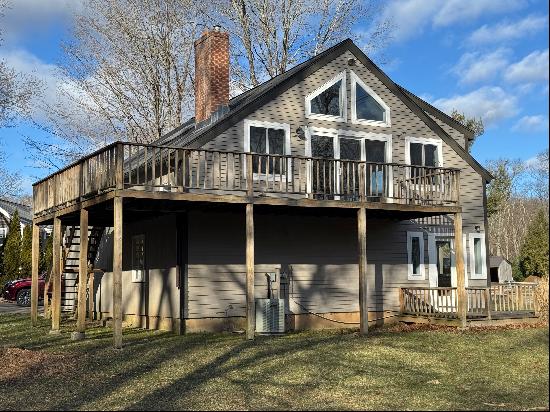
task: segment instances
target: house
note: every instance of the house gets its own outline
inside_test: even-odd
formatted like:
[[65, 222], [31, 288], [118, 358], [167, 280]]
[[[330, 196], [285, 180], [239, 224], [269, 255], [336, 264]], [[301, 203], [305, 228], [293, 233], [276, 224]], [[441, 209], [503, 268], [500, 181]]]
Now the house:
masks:
[[[34, 225], [54, 224], [54, 245], [60, 245], [68, 228], [77, 228], [80, 252], [76, 268], [82, 279], [87, 275], [89, 229], [105, 229], [93, 257], [92, 302], [86, 300], [86, 287], [78, 289], [78, 333], [84, 332], [86, 309], [93, 315], [113, 319], [115, 346], [122, 346], [122, 321], [139, 326], [187, 332], [246, 329], [248, 339], [261, 331], [333, 327], [358, 327], [366, 334], [369, 324], [394, 320], [405, 314], [450, 317], [466, 325], [467, 315], [484, 316], [489, 312], [486, 196], [485, 187], [491, 176], [470, 154], [467, 148], [474, 136], [470, 130], [395, 83], [349, 39], [253, 89], [229, 100], [229, 35], [217, 29], [206, 31], [196, 43], [195, 117], [151, 145], [115, 142], [34, 184]], [[60, 314], [60, 246], [54, 249], [52, 330], [59, 330]]]
[[23, 231], [24, 227], [32, 223], [32, 210], [29, 206], [6, 199], [0, 197], [0, 246], [2, 246], [6, 237], [7, 237], [10, 222], [13, 215], [17, 210], [20, 220], [21, 231]]
[[513, 281], [512, 269], [512, 265], [509, 261], [501, 256], [490, 256], [490, 278], [491, 282], [498, 283], [502, 283], [506, 282]]

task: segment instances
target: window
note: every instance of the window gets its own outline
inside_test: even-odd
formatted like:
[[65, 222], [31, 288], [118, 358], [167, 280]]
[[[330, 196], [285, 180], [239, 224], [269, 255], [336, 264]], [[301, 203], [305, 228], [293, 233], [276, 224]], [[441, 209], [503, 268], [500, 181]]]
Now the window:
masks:
[[485, 240], [485, 235], [481, 233], [469, 233], [470, 267], [471, 279], [486, 279], [487, 277], [486, 261]]
[[[290, 125], [283, 124], [246, 120], [244, 121], [245, 137], [244, 147], [246, 152], [261, 154], [282, 155], [290, 155]], [[256, 178], [260, 176], [265, 176], [266, 172], [279, 177], [286, 174], [288, 164], [283, 158], [279, 157], [257, 156], [253, 156], [253, 172]]]
[[132, 236], [132, 282], [145, 282], [145, 234], [138, 235]]
[[390, 115], [390, 109], [376, 93], [369, 87], [352, 71], [351, 73], [352, 115], [352, 122], [355, 123], [386, 127], [391, 126]]
[[4, 239], [6, 237], [7, 233], [7, 228], [3, 227], [0, 227], [0, 239]]
[[424, 238], [422, 232], [407, 232], [407, 242], [408, 264], [408, 280], [425, 280], [424, 263]]
[[334, 121], [341, 121], [345, 122], [347, 120], [346, 89], [346, 72], [343, 72], [338, 75], [310, 94], [305, 99], [306, 113], [306, 117]]
[[[405, 155], [407, 164], [413, 166], [419, 166], [417, 167], [412, 167], [406, 172], [412, 177], [421, 176], [422, 174], [420, 167], [443, 167], [442, 148], [441, 140], [428, 138], [406, 137], [405, 141], [406, 143]], [[435, 177], [433, 184], [437, 183]]]
[[[306, 156], [327, 159], [340, 159], [342, 162], [331, 162], [313, 161], [310, 172], [310, 189], [317, 193], [339, 194], [343, 196], [349, 196], [351, 201], [359, 195], [359, 179], [356, 161], [365, 161], [373, 163], [392, 163], [392, 138], [391, 134], [375, 133], [312, 127], [307, 127], [306, 132]], [[381, 165], [369, 165], [366, 170], [365, 195], [372, 197], [384, 196], [393, 197], [393, 186], [385, 184], [391, 180], [391, 169], [386, 169]]]

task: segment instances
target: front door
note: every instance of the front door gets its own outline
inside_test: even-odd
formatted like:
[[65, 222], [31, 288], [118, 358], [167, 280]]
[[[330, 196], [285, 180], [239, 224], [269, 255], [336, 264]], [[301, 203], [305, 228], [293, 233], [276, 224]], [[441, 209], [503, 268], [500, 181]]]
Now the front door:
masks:
[[451, 242], [448, 240], [436, 240], [436, 248], [437, 258], [436, 262], [437, 268], [437, 277], [438, 287], [452, 287], [451, 274], [451, 267], [452, 263]]

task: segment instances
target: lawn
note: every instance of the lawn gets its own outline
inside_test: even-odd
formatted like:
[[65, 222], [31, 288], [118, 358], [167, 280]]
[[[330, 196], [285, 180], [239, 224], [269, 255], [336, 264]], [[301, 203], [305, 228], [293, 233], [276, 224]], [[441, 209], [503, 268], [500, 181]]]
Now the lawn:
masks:
[[241, 335], [209, 334], [181, 336], [133, 329], [125, 330], [125, 349], [112, 349], [111, 330], [97, 326], [88, 330], [86, 341], [72, 342], [69, 333], [75, 325], [64, 321], [61, 335], [48, 335], [49, 323], [41, 318], [39, 327], [31, 328], [28, 315], [0, 315], [0, 397], [2, 409], [309, 409], [347, 410], [352, 409], [390, 410], [395, 409], [547, 409], [549, 401], [549, 337], [547, 328], [506, 329], [474, 331], [394, 327], [375, 331], [365, 338], [353, 332], [305, 332], [276, 337], [259, 337], [253, 342], [246, 342]]

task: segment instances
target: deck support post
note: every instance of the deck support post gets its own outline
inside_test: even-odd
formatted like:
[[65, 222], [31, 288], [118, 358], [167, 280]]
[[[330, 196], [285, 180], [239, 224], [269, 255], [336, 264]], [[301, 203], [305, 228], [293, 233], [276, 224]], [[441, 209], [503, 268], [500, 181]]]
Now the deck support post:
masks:
[[122, 349], [122, 258], [123, 214], [123, 198], [118, 196], [114, 197], [114, 217], [113, 256], [113, 323], [114, 345], [116, 349]]
[[246, 265], [247, 269], [246, 278], [246, 291], [247, 313], [247, 327], [246, 336], [249, 340], [254, 339], [255, 329], [255, 310], [254, 287], [254, 229], [253, 204], [246, 204]]
[[40, 229], [38, 225], [33, 222], [32, 227], [32, 271], [31, 294], [31, 321], [33, 326], [36, 326], [38, 322], [38, 305], [39, 283], [39, 268], [40, 246]]
[[465, 285], [465, 277], [464, 256], [462, 228], [462, 212], [456, 212], [454, 218], [454, 227], [455, 237], [454, 241], [455, 245], [455, 255], [457, 279], [457, 295], [458, 317], [463, 328], [467, 327], [466, 315], [467, 317], [467, 295]]
[[88, 215], [89, 213], [87, 209], [83, 208], [80, 211], [80, 226], [79, 230], [80, 238], [79, 265], [78, 295], [77, 310], [77, 331], [78, 337], [82, 338], [85, 332], [86, 326], [86, 298], [88, 267]]
[[364, 207], [357, 209], [358, 239], [359, 265], [359, 301], [360, 323], [360, 335], [367, 335], [368, 331], [368, 310], [367, 287], [367, 259], [366, 254], [367, 250], [366, 243], [366, 209]]
[[61, 228], [61, 220], [58, 216], [54, 217], [52, 256], [53, 254], [52, 271], [51, 275], [53, 287], [52, 295], [51, 312], [52, 322], [51, 333], [59, 333], [60, 329], [61, 307], [61, 296], [62, 256], [61, 237], [62, 239]]

